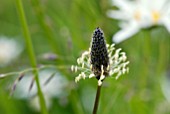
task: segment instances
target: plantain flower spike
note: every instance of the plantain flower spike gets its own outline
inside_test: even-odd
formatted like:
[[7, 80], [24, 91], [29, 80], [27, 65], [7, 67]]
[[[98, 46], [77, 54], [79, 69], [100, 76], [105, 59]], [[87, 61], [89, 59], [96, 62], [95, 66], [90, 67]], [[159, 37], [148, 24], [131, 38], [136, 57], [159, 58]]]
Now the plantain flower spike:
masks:
[[106, 77], [113, 76], [117, 79], [123, 74], [124, 74], [129, 71], [129, 69], [127, 65], [129, 64], [129, 61], [127, 61], [126, 53], [125, 52], [121, 52], [121, 49], [115, 49], [114, 44], [111, 45], [107, 44], [104, 38], [104, 34], [102, 30], [98, 27], [99, 28], [96, 28], [93, 34], [92, 43], [91, 41], [91, 46], [88, 51], [83, 52], [81, 56], [77, 60], [77, 65], [72, 65], [71, 68], [72, 71], [76, 72], [80, 71], [80, 74], [75, 78], [75, 82], [77, 82], [81, 79], [84, 79], [88, 77], [91, 78], [95, 77], [98, 81], [98, 85], [101, 86], [103, 81]]

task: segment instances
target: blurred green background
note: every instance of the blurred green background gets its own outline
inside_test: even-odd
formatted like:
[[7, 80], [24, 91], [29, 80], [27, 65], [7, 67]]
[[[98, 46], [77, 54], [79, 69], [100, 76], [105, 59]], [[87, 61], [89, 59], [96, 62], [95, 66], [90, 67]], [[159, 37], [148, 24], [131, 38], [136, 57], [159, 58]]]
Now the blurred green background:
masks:
[[[76, 64], [76, 60], [81, 54], [85, 50], [89, 48], [93, 31], [96, 27], [100, 27], [104, 32], [107, 43], [112, 44], [112, 35], [119, 30], [118, 21], [111, 19], [106, 16], [106, 11], [111, 8], [108, 0], [29, 0], [23, 0], [24, 9], [25, 11], [27, 20], [33, 43], [34, 49], [38, 63], [46, 65], [50, 64], [55, 65], [60, 74], [68, 80], [68, 86], [64, 88], [67, 93], [66, 99], [51, 98], [53, 103], [49, 109], [49, 114], [88, 114], [92, 112], [96, 89], [97, 81], [96, 79], [90, 79], [82, 80], [77, 84], [74, 83], [74, 79], [77, 74], [71, 72], [69, 68], [72, 64]], [[111, 78], [107, 78], [102, 89], [99, 109], [97, 114], [170, 114], [170, 102], [168, 102], [168, 98], [164, 96], [165, 90], [163, 93], [165, 83], [170, 83], [170, 79], [167, 78], [167, 72], [169, 71], [170, 49], [170, 36], [167, 30], [163, 27], [155, 27], [150, 29], [142, 30], [131, 38], [115, 46], [118, 48], [121, 47], [127, 54], [130, 64], [129, 63], [130, 70], [129, 74], [121, 76], [118, 80]], [[17, 71], [20, 71], [31, 67], [30, 65], [25, 45], [19, 18], [16, 8], [15, 1], [11, 0], [0, 0], [0, 36], [5, 36], [16, 40], [23, 45], [23, 51], [17, 59], [6, 66], [0, 67], [0, 74]], [[29, 101], [31, 99], [17, 99], [14, 97], [9, 97], [11, 86], [18, 75], [16, 75], [0, 80], [0, 114], [36, 114], [40, 113], [30, 106]], [[56, 60], [48, 60], [41, 58], [44, 53], [54, 53], [58, 56]], [[65, 100], [67, 101], [63, 104], [59, 102]]]

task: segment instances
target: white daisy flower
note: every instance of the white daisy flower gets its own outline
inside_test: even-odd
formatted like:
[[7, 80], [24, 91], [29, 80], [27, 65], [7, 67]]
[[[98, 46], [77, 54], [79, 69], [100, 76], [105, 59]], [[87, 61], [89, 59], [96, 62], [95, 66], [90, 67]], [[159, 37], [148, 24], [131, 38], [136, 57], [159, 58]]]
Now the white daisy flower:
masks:
[[72, 65], [71, 70], [77, 72], [77, 71], [81, 71], [81, 73], [75, 78], [75, 82], [77, 82], [81, 79], [89, 78], [93, 78], [94, 77], [98, 79], [98, 85], [101, 86], [104, 79], [109, 76], [113, 76], [115, 74], [116, 77], [114, 78], [118, 79], [120, 76], [121, 75], [126, 73], [130, 69], [126, 66], [129, 64], [129, 60], [128, 62], [127, 59], [125, 52], [121, 52], [121, 49], [115, 49], [114, 44], [110, 45], [105, 43], [104, 36], [102, 30], [99, 28], [97, 28], [94, 32], [92, 41], [91, 46], [91, 48], [87, 51], [84, 52], [81, 57], [77, 59], [77, 61], [78, 65], [73, 66]]
[[4, 66], [7, 65], [13, 60], [21, 53], [22, 49], [20, 44], [18, 44], [18, 42], [13, 39], [9, 39], [5, 37], [1, 36], [0, 39], [0, 66]]
[[170, 16], [170, 1], [168, 0], [111, 0], [113, 6], [119, 7], [118, 8], [118, 10], [111, 10], [107, 12], [107, 15], [112, 18], [120, 20], [120, 24], [119, 25], [121, 29], [121, 30], [116, 33], [113, 37], [113, 41], [117, 43], [119, 43], [129, 38], [135, 34], [141, 29], [146, 28], [148, 28], [152, 26], [159, 25], [165, 26], [168, 31], [170, 32], [170, 20], [169, 22]]

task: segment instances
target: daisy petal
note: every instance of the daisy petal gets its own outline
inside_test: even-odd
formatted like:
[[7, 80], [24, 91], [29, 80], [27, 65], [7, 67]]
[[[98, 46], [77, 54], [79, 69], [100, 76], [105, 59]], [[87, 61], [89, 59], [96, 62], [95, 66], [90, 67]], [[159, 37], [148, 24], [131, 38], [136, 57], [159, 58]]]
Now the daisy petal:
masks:
[[168, 31], [169, 33], [170, 31], [170, 21], [169, 20], [170, 16], [166, 16], [168, 17], [164, 17], [162, 20], [162, 23], [166, 28]]
[[122, 10], [127, 11], [131, 11], [131, 7], [133, 6], [132, 2], [128, 0], [112, 0], [112, 4], [118, 7]]
[[125, 27], [114, 35], [112, 40], [116, 43], [119, 43], [127, 39], [137, 33], [139, 30], [140, 29], [137, 23], [133, 22], [132, 21], [130, 25], [129, 23], [129, 25]]
[[128, 17], [128, 14], [121, 11], [118, 11], [110, 10], [108, 11], [107, 11], [106, 15], [111, 18], [117, 19], [120, 20], [126, 20], [128, 19], [123, 17]]

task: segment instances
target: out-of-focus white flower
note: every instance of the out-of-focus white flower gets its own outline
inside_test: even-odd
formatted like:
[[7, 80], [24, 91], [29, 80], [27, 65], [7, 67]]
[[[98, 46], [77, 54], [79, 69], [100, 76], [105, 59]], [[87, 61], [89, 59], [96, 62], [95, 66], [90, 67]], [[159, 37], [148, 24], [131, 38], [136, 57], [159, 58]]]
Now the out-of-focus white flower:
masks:
[[5, 37], [1, 36], [0, 39], [0, 66], [4, 66], [7, 65], [13, 60], [21, 53], [22, 49], [20, 44], [18, 44], [18, 42], [13, 39], [9, 39]]
[[107, 12], [107, 15], [112, 18], [120, 20], [120, 24], [119, 25], [121, 28], [122, 29], [113, 36], [113, 41], [117, 43], [119, 43], [128, 38], [132, 36], [137, 33], [140, 29], [145, 28], [146, 28], [157, 25], [162, 25], [166, 27], [169, 32], [170, 32], [170, 20], [169, 22], [170, 16], [170, 1], [168, 0], [110, 0], [112, 1], [112, 5], [118, 7], [119, 10], [111, 10]]
[[[58, 71], [50, 69], [46, 69], [39, 72], [39, 79], [41, 88], [45, 99], [48, 110], [51, 107], [52, 103], [52, 98], [63, 98], [64, 96], [67, 97], [67, 92], [65, 90], [67, 89], [65, 89], [68, 83], [67, 79], [62, 76]], [[35, 109], [35, 110], [40, 111], [39, 100], [38, 102], [37, 92], [37, 88], [35, 82], [36, 81], [34, 81], [32, 89], [29, 92], [30, 86], [30, 85], [33, 79], [33, 75], [31, 74], [26, 74], [22, 79], [22, 80], [18, 82], [16, 89], [14, 93], [14, 97], [21, 99], [30, 99], [30, 106]]]

